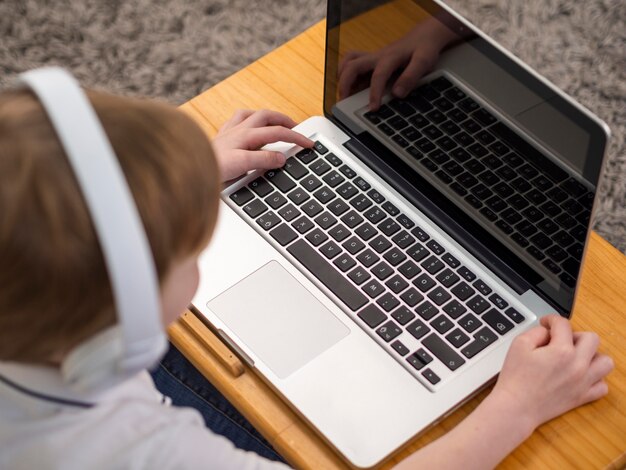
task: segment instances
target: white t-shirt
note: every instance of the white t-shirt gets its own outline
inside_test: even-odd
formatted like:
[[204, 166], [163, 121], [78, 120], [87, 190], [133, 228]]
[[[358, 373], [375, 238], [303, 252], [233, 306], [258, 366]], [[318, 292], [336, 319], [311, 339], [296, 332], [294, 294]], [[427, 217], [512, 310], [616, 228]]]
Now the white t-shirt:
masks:
[[[0, 469], [124, 469], [286, 469], [285, 465], [267, 460], [254, 453], [239, 450], [226, 438], [214, 434], [206, 428], [200, 414], [195, 409], [170, 407], [169, 401], [157, 391], [149, 374], [145, 372], [97, 396], [82, 395], [72, 391], [65, 386], [57, 369], [0, 362]], [[2, 378], [36, 393], [96, 405], [89, 408], [57, 403], [43, 398], [34, 397], [5, 383]]]

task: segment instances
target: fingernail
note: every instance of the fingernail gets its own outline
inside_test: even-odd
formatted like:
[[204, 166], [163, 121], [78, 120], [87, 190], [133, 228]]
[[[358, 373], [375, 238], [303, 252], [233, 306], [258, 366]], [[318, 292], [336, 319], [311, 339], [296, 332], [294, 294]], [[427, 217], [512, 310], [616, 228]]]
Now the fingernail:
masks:
[[404, 87], [400, 86], [396, 86], [393, 88], [393, 92], [396, 96], [400, 97], [404, 96], [405, 92], [405, 91]]

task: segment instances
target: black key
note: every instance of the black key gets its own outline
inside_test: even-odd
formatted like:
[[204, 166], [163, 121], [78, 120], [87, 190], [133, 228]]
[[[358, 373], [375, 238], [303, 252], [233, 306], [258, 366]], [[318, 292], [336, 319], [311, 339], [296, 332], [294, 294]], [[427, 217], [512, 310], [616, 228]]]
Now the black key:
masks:
[[429, 292], [428, 296], [435, 304], [439, 306], [441, 305], [451, 298], [450, 294], [440, 286], [439, 286]]
[[392, 239], [393, 242], [397, 244], [400, 248], [404, 249], [411, 245], [415, 242], [415, 238], [407, 232], [403, 230], [403, 231], [397, 233]]
[[420, 243], [418, 243], [408, 248], [407, 253], [414, 261], [419, 262], [425, 258], [430, 254], [429, 250]]
[[287, 203], [287, 199], [279, 193], [278, 192], [274, 192], [274, 193], [265, 198], [265, 202], [269, 204], [273, 209], [277, 209]]
[[569, 178], [569, 179], [565, 181], [561, 184], [561, 188], [562, 188], [569, 194], [575, 198], [577, 198], [581, 196], [587, 192], [586, 187], [581, 183], [577, 181], [573, 178]]
[[301, 161], [306, 164], [310, 163], [311, 162], [317, 158], [318, 156], [314, 151], [314, 150], [309, 148], [305, 148], [297, 153], [296, 154], [295, 156]]
[[341, 248], [333, 241], [329, 241], [318, 249], [325, 256], [329, 259], [331, 259], [338, 255], [341, 251]]
[[486, 146], [489, 145], [495, 141], [495, 137], [491, 134], [488, 132], [484, 130], [482, 130], [475, 135], [476, 139]]
[[541, 191], [545, 192], [551, 188], [553, 187], [553, 183], [547, 178], [542, 175], [538, 175], [535, 179], [532, 180], [532, 184], [538, 189]]
[[408, 126], [408, 122], [400, 116], [397, 115], [387, 121], [387, 124], [391, 126], [394, 129], [398, 131], [403, 129]]
[[364, 215], [371, 223], [376, 224], [385, 218], [386, 218], [386, 215], [379, 207], [375, 206], [367, 210], [364, 214]]
[[451, 348], [438, 336], [433, 333], [422, 340], [422, 344], [440, 360], [448, 368], [453, 371], [465, 363], [465, 360], [460, 356]]
[[389, 108], [390, 107], [386, 105], [382, 105], [377, 112], [380, 117], [384, 119], [386, 119], [394, 115], [394, 114], [393, 110]]
[[475, 291], [466, 282], [462, 282], [451, 288], [451, 292], [462, 301], [466, 300], [473, 295], [474, 295]]
[[471, 98], [468, 97], [462, 101], [457, 104], [462, 110], [469, 113], [475, 111], [479, 109], [479, 105]]
[[345, 199], [349, 199], [358, 193], [358, 189], [353, 185], [349, 182], [346, 182], [337, 188], [337, 192]]
[[412, 234], [418, 238], [416, 239], [418, 239], [423, 242], [427, 241], [430, 237], [429, 235], [418, 226], [415, 227], [415, 228], [411, 230], [411, 234]]
[[341, 217], [342, 222], [346, 224], [349, 228], [353, 228], [360, 224], [364, 220], [362, 216], [355, 211], [353, 210], [349, 210], [351, 211], [345, 214]]
[[458, 320], [458, 324], [466, 331], [470, 333], [474, 331], [483, 324], [473, 314], [469, 313]]
[[533, 225], [533, 224], [526, 220], [522, 220], [522, 221], [518, 223], [515, 227], [519, 233], [525, 237], [529, 237], [531, 236], [539, 230]]
[[330, 162], [332, 165], [336, 167], [342, 164], [342, 160], [332, 153], [330, 153], [325, 156], [326, 160]]
[[409, 350], [403, 343], [398, 340], [391, 344], [391, 346], [396, 352], [402, 356], [406, 356], [410, 351]]
[[339, 268], [343, 272], [345, 272], [351, 268], [356, 265], [356, 261], [347, 254], [343, 253], [333, 261], [333, 264]]
[[394, 217], [399, 214], [400, 211], [391, 203], [387, 201], [381, 206], [383, 209], [393, 217]]
[[501, 219], [496, 221], [495, 225], [506, 234], [509, 235], [514, 232], [514, 229], [509, 225]]
[[549, 270], [553, 273], [556, 274], [560, 272], [561, 268], [555, 263], [551, 260], [547, 259], [543, 261], [542, 265], [543, 265]]
[[389, 289], [393, 292], [397, 294], [405, 289], [409, 285], [401, 276], [396, 274], [396, 275], [389, 279], [385, 284]]
[[524, 321], [525, 317], [520, 313], [512, 307], [505, 310], [505, 314], [510, 318], [516, 323], [520, 323]]
[[433, 255], [432, 255], [420, 264], [428, 272], [433, 275], [442, 270], [445, 266], [442, 261]]
[[509, 304], [496, 293], [493, 293], [489, 298], [490, 301], [497, 307], [502, 310], [506, 308]]
[[298, 187], [291, 191], [288, 195], [289, 199], [298, 206], [310, 198], [310, 195], [300, 187]]
[[492, 152], [499, 156], [503, 156], [510, 152], [510, 148], [504, 144], [500, 141], [495, 141], [489, 148]]
[[434, 317], [438, 313], [438, 309], [433, 304], [428, 301], [425, 301], [419, 305], [415, 308], [415, 312], [419, 314], [423, 319], [428, 320]]
[[352, 237], [345, 241], [342, 245], [349, 253], [353, 255], [359, 252], [365, 248], [365, 244], [361, 240], [355, 236]]
[[496, 118], [483, 108], [481, 108], [474, 112], [473, 117], [483, 124], [487, 126], [488, 126], [496, 122], [497, 120]]
[[420, 152], [427, 153], [431, 151], [436, 148], [435, 144], [434, 144], [429, 140], [426, 138], [422, 138], [415, 143], [415, 146]]
[[492, 188], [500, 197], [504, 198], [508, 198], [512, 195], [514, 191], [513, 190], [509, 185], [504, 182], [501, 182], [497, 184]]
[[433, 327], [437, 331], [442, 334], [452, 329], [454, 325], [452, 321], [444, 315], [440, 315], [434, 319], [430, 322]]
[[417, 278], [413, 281], [413, 284], [424, 293], [426, 292], [436, 285], [436, 282], [426, 274], [422, 274]]
[[306, 239], [314, 246], [318, 246], [329, 238], [326, 234], [319, 229], [315, 229], [306, 235]]
[[307, 174], [308, 170], [297, 160], [293, 157], [290, 157], [285, 163], [284, 170], [291, 175], [294, 179], [298, 180]]
[[446, 122], [441, 123], [440, 128], [447, 134], [451, 136], [457, 133], [461, 130], [459, 126], [452, 121], [450, 120], [444, 121]]
[[424, 299], [424, 296], [415, 289], [414, 288], [410, 288], [399, 297], [408, 305], [412, 307], [416, 305]]
[[450, 287], [460, 280], [459, 276], [449, 269], [446, 269], [440, 273], [435, 278], [440, 282], [446, 287]]
[[[417, 114], [409, 118], [409, 122], [420, 130], [422, 128], [429, 124], [429, 120], [425, 118], [422, 114]], [[431, 107], [427, 102], [427, 106], [430, 106], [429, 108], [423, 111], [419, 110], [423, 112], [428, 111], [433, 108]]]
[[314, 144], [314, 148], [319, 154], [323, 155], [328, 152], [328, 149], [322, 144], [318, 141], [317, 140]]
[[407, 332], [417, 339], [419, 339], [429, 332], [430, 328], [421, 320], [418, 318], [413, 322], [406, 327]]
[[566, 232], [562, 230], [552, 236], [552, 240], [556, 243], [560, 245], [561, 247], [565, 248], [574, 243], [575, 239]]
[[415, 141], [422, 137], [422, 135], [420, 131], [416, 128], [412, 126], [409, 126], [400, 132], [403, 137], [409, 141]]
[[443, 134], [438, 128], [433, 125], [430, 125], [422, 130], [422, 131], [430, 140], [434, 140], [442, 136]]
[[247, 186], [258, 195], [262, 198], [273, 191], [273, 187], [262, 177], [258, 177]]
[[291, 204], [288, 204], [288, 205], [281, 208], [278, 212], [280, 216], [284, 218], [287, 222], [289, 222], [297, 217], [302, 213]]
[[355, 231], [356, 234], [364, 240], [367, 241], [378, 233], [376, 229], [366, 222], [359, 226]]
[[350, 204], [356, 209], [361, 212], [368, 208], [373, 204], [371, 200], [365, 195], [363, 194], [359, 194], [350, 201]]
[[394, 221], [389, 218], [385, 220], [378, 224], [378, 228], [387, 236], [391, 236], [400, 230], [400, 226]]
[[551, 239], [541, 232], [539, 232], [530, 238], [530, 240], [538, 249], [543, 250], [544, 250], [551, 245], [552, 245], [552, 241]]
[[513, 225], [517, 223], [521, 220], [522, 220], [522, 216], [513, 209], [512, 208], [508, 208], [500, 214], [503, 220], [504, 220], [509, 224]]
[[335, 193], [331, 190], [328, 188], [323, 186], [323, 187], [319, 189], [314, 193], [314, 197], [318, 199], [322, 204], [326, 204], [327, 203], [336, 197]]
[[339, 171], [343, 174], [349, 179], [351, 179], [357, 176], [353, 169], [351, 168], [347, 165], [344, 165], [339, 168]]
[[314, 224], [311, 220], [304, 216], [302, 216], [290, 224], [300, 233], [303, 234], [314, 228]]
[[415, 109], [407, 103], [403, 101], [396, 99], [392, 99], [388, 104], [389, 106], [401, 115], [406, 117], [410, 116], [415, 113]]
[[253, 193], [248, 189], [246, 187], [242, 187], [230, 195], [229, 198], [239, 206], [241, 206], [245, 204], [249, 201], [254, 197]]
[[364, 282], [371, 278], [371, 274], [361, 266], [358, 266], [352, 270], [348, 275], [348, 276], [355, 284], [360, 285]]
[[446, 173], [442, 170], [440, 170], [436, 172], [435, 175], [446, 184], [449, 184], [453, 182], [453, 179]]
[[[457, 162], [462, 163], [463, 163], [470, 159], [471, 157], [464, 149], [460, 148], [456, 148], [450, 152], [450, 154]], [[454, 138], [458, 139], [458, 135]]]
[[266, 205], [261, 201], [256, 199], [242, 208], [250, 217], [255, 218], [264, 212], [268, 209]]
[[488, 346], [493, 343], [497, 340], [498, 336], [485, 326], [474, 335], [474, 341], [468, 344], [461, 352], [465, 357], [469, 358], [473, 357]]
[[528, 240], [521, 235], [521, 234], [517, 232], [511, 235], [511, 239], [523, 248], [528, 246], [529, 244]]
[[282, 224], [274, 228], [271, 232], [270, 230], [270, 234], [282, 247], [290, 243], [297, 238], [296, 232], [291, 229], [287, 224]]
[[450, 161], [443, 165], [443, 169], [450, 175], [452, 176], [456, 176], [463, 172], [464, 171], [462, 167], [454, 161]]
[[440, 245], [434, 240], [431, 240], [425, 245], [436, 254], [439, 255], [443, 254], [445, 252], [444, 248]]
[[374, 328], [379, 325], [387, 319], [387, 315], [382, 312], [376, 305], [370, 304], [356, 315], [363, 320], [370, 328]]
[[415, 224], [410, 218], [403, 214], [400, 214], [396, 219], [401, 225], [408, 229], [411, 229]]
[[526, 251], [532, 256], [539, 261], [545, 258], [545, 256], [541, 250], [536, 247], [532, 245], [526, 248]]
[[493, 290], [480, 279], [477, 279], [473, 284], [474, 287], [481, 293], [486, 296], [490, 294]]
[[337, 172], [333, 170], [325, 175], [322, 179], [325, 182], [332, 188], [333, 188], [345, 181], [345, 178]]
[[489, 308], [490, 304], [484, 298], [477, 294], [466, 302], [467, 306], [476, 313], [480, 314]]
[[452, 331], [445, 337], [454, 347], [459, 348], [468, 341], [471, 339], [458, 328], [457, 328]]
[[348, 210], [349, 210], [349, 205], [342, 200], [340, 199], [336, 199], [327, 205], [327, 209], [331, 212], [336, 216], [339, 216]]
[[315, 221], [321, 228], [325, 230], [337, 223], [337, 219], [332, 215], [328, 212], [324, 212], [317, 217], [316, 216]]
[[425, 378], [432, 384], [434, 385], [438, 383], [441, 379], [429, 368], [428, 368], [423, 371], [421, 375]]
[[393, 266], [396, 266], [406, 259], [408, 257], [404, 253], [397, 248], [394, 247], [386, 252], [383, 257]]
[[317, 159], [319, 160], [313, 162], [309, 167], [313, 172], [319, 176], [323, 175], [332, 169], [329, 163], [324, 160], [320, 159]]
[[496, 196], [492, 196], [492, 197], [488, 199], [485, 203], [488, 208], [496, 213], [508, 208], [507, 204], [500, 197]]
[[298, 240], [287, 248], [288, 252], [292, 255], [300, 262], [321, 282], [353, 311], [355, 311], [367, 303], [367, 298], [347, 280], [304, 240]]
[[389, 136], [393, 135], [395, 131], [389, 126], [385, 123], [382, 123], [377, 126], [383, 133], [384, 133]]
[[472, 282], [476, 277], [474, 273], [464, 266], [460, 266], [462, 267], [458, 268], [457, 273], [468, 282]]
[[[386, 238], [381, 235], [380, 235], [375, 238], [369, 242], [369, 244], [377, 253], [381, 253], [385, 251], [389, 248], [391, 247], [391, 242]], [[363, 226], [359, 227], [362, 228]]]
[[553, 245], [544, 252], [553, 260], [558, 263], [562, 261], [567, 258], [567, 254], [563, 249], [556, 245]]
[[319, 179], [318, 179], [314, 176], [310, 175], [305, 177], [300, 181], [300, 183], [307, 191], [311, 192], [318, 188], [318, 187], [322, 185], [322, 184]]
[[387, 312], [389, 312], [399, 305], [401, 303], [390, 293], [388, 292], [378, 298], [377, 303], [381, 308]]
[[491, 309], [486, 313], [482, 317], [484, 321], [492, 327], [495, 331], [501, 335], [503, 335], [512, 329], [514, 325], [499, 312], [495, 309]]
[[479, 185], [475, 186], [470, 190], [474, 196], [475, 196], [480, 200], [484, 201], [491, 197], [494, 193], [483, 184], [477, 184]]
[[328, 229], [328, 233], [335, 241], [340, 242], [347, 238], [350, 234], [350, 232], [346, 227], [341, 224], [337, 224], [329, 230]]
[[274, 213], [270, 211], [266, 213], [260, 217], [256, 220], [257, 224], [266, 231], [271, 229], [283, 221]]
[[313, 200], [311, 200], [302, 205], [301, 208], [309, 217], [313, 217], [319, 213], [323, 210], [323, 208], [317, 201]]
[[388, 264], [382, 261], [372, 268], [371, 269], [372, 273], [380, 280], [384, 280], [393, 274], [393, 270]]
[[358, 177], [353, 180], [353, 183], [357, 185], [361, 190], [366, 191], [370, 189], [370, 184], [362, 178], [360, 177]]
[[460, 266], [460, 262], [452, 255], [451, 254], [446, 252], [447, 253], [445, 253], [441, 255], [441, 259], [452, 268], [456, 268]]
[[281, 192], [285, 193], [289, 191], [297, 185], [290, 179], [284, 171], [279, 169], [280, 170], [270, 170], [265, 173], [265, 177], [270, 180], [270, 182], [276, 186]]
[[421, 370], [425, 365], [420, 359], [419, 357], [414, 354], [407, 358], [407, 362], [412, 365], [412, 367], [416, 369], [417, 370]]
[[370, 249], [366, 249], [366, 250], [360, 253], [357, 257], [357, 258], [365, 267], [369, 267], [376, 263], [380, 258], [371, 250]]
[[520, 177], [518, 177], [510, 183], [512, 187], [521, 193], [524, 193], [528, 191], [532, 188], [530, 184], [524, 178]]
[[391, 319], [386, 323], [380, 327], [376, 330], [376, 334], [382, 338], [387, 343], [398, 336], [402, 331], [399, 326], [394, 323]]
[[421, 270], [413, 261], [409, 260], [398, 267], [398, 271], [406, 278], [410, 280], [418, 274]]
[[384, 292], [384, 287], [379, 283], [375, 280], [369, 280], [361, 289], [368, 294], [371, 298], [375, 298]]
[[453, 300], [447, 304], [443, 308], [444, 312], [445, 312], [453, 319], [457, 318], [467, 311], [465, 307], [456, 300]]
[[384, 203], [385, 199], [377, 190], [373, 189], [367, 193], [370, 198], [374, 201], [379, 204]]

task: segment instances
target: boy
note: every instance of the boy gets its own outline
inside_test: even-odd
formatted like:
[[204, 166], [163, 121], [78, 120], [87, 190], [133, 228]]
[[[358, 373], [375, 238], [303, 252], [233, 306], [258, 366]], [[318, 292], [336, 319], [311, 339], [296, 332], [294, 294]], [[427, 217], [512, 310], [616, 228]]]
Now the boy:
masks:
[[[0, 386], [0, 468], [284, 468], [283, 464], [235, 449], [229, 441], [206, 430], [196, 410], [170, 407], [145, 371], [96, 395], [74, 389], [62, 379], [63, 361], [75, 347], [117, 322], [113, 298], [101, 251], [89, 215], [59, 140], [38, 100], [28, 91], [0, 93]], [[198, 127], [182, 113], [169, 106], [93, 93], [87, 93], [112, 145], [130, 187], [149, 241], [158, 274], [164, 327], [176, 319], [190, 302], [198, 282], [197, 257], [208, 241], [215, 224], [220, 184], [253, 169], [282, 167], [284, 155], [258, 150], [262, 145], [279, 140], [308, 148], [313, 142], [289, 129], [296, 123], [279, 113], [240, 111], [226, 123], [211, 145]], [[496, 387], [480, 406], [457, 428], [402, 462], [397, 468], [492, 468], [540, 424], [575, 407], [599, 398], [608, 393], [604, 378], [612, 368], [611, 359], [597, 352], [598, 335], [584, 332], [572, 333], [569, 322], [555, 315], [542, 320], [542, 325], [519, 336], [512, 346]]]

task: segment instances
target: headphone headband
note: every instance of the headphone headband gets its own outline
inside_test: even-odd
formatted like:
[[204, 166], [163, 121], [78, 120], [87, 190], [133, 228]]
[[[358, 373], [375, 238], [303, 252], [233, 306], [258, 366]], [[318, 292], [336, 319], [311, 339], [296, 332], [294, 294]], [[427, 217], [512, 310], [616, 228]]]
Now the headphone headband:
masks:
[[[88, 207], [103, 254], [111, 285], [121, 333], [121, 347], [112, 370], [108, 375], [128, 377], [156, 363], [165, 350], [166, 341], [161, 320], [161, 314], [158, 279], [149, 243], [135, 203], [118, 160], [97, 116], [87, 97], [71, 74], [60, 68], [52, 67], [26, 72], [19, 79], [34, 92], [41, 102], [61, 142]], [[86, 372], [82, 370], [77, 376], [69, 372], [71, 382], [81, 382]]]

